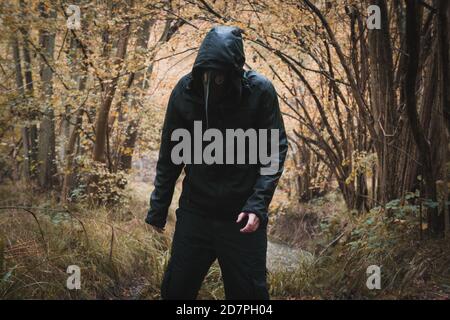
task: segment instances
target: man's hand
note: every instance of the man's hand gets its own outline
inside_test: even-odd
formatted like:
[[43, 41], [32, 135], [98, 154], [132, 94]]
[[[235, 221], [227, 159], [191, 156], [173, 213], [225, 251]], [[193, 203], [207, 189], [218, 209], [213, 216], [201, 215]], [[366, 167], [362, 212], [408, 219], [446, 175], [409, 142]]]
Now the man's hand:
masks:
[[240, 232], [245, 233], [251, 233], [257, 230], [259, 226], [260, 222], [258, 217], [256, 214], [252, 213], [241, 212], [238, 217], [236, 223], [239, 223], [243, 219], [248, 216], [248, 220], [246, 225], [244, 228], [240, 229]]

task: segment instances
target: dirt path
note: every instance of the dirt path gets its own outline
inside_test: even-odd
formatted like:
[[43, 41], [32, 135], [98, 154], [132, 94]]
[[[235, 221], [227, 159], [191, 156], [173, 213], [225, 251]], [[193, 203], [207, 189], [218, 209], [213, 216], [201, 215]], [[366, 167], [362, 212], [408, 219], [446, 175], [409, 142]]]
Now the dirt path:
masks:
[[267, 258], [267, 267], [270, 271], [281, 270], [293, 271], [303, 259], [307, 259], [309, 257], [309, 253], [300, 249], [291, 247], [291, 246], [281, 243], [270, 240], [268, 241]]

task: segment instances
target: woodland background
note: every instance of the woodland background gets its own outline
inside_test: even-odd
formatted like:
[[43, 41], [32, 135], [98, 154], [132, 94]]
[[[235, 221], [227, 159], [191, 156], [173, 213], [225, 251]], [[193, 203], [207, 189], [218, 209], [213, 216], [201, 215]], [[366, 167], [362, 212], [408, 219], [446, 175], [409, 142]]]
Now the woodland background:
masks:
[[[143, 222], [152, 185], [163, 117], [170, 92], [179, 78], [190, 71], [201, 39], [214, 24], [239, 25], [245, 32], [246, 69], [256, 69], [274, 82], [288, 131], [290, 149], [285, 171], [272, 204], [269, 230], [272, 241], [283, 244], [273, 254], [281, 253], [281, 267], [271, 267], [269, 279], [272, 297], [282, 299], [383, 298], [417, 298], [448, 299], [450, 291], [449, 201], [450, 63], [450, 4], [444, 0], [289, 1], [285, 0], [141, 0], [53, 1], [5, 0], [0, 3], [0, 249], [0, 297], [77, 299], [110, 298], [159, 298], [159, 284], [168, 257], [174, 218], [171, 211], [167, 233], [161, 235], [152, 231]], [[220, 271], [216, 265], [209, 271], [200, 298], [221, 298]], [[75, 264], [82, 269], [82, 290], [66, 289], [67, 266]], [[371, 265], [382, 266], [382, 289], [368, 291], [366, 268]], [[285, 261], [287, 255], [297, 255], [295, 260]], [[77, 7], [81, 16], [77, 25]]]

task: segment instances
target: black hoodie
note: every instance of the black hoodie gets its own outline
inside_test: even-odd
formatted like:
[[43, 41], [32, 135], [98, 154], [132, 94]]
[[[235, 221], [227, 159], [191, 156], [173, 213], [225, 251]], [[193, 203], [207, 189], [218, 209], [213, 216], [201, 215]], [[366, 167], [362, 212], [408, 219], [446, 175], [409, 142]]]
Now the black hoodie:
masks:
[[[243, 67], [245, 60], [241, 31], [238, 27], [218, 26], [210, 30], [201, 45], [191, 73], [182, 77], [173, 90], [170, 97], [163, 126], [159, 156], [156, 170], [155, 187], [150, 199], [150, 208], [146, 219], [147, 223], [161, 228], [165, 226], [169, 206], [171, 202], [176, 181], [184, 167], [185, 175], [179, 206], [187, 210], [219, 219], [234, 221], [240, 212], [253, 212], [259, 216], [262, 227], [268, 223], [268, 207], [282, 172], [287, 150], [287, 139], [275, 89], [268, 79], [254, 71], [244, 71]], [[210, 128], [215, 128], [224, 133], [226, 129], [279, 129], [279, 169], [274, 175], [260, 175], [260, 164], [197, 164], [175, 165], [171, 159], [171, 150], [178, 142], [171, 141], [172, 132], [180, 128], [187, 129], [194, 136], [194, 121], [202, 121], [204, 132], [207, 121]], [[201, 79], [201, 69], [213, 68], [225, 70], [231, 75], [232, 80], [229, 94], [221, 103], [206, 110], [203, 95]]]

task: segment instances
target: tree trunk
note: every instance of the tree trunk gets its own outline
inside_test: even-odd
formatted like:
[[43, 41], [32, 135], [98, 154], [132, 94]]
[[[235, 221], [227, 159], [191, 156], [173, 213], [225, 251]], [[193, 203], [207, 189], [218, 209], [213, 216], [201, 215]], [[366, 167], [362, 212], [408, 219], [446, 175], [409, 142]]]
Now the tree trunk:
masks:
[[443, 112], [447, 129], [450, 135], [450, 61], [450, 6], [448, 1], [435, 1], [436, 5], [438, 8], [437, 24], [438, 40], [439, 62], [440, 78], [441, 92], [442, 96]]
[[[34, 93], [34, 89], [32, 71], [32, 63], [30, 50], [29, 45], [29, 34], [28, 25], [24, 25], [20, 30], [23, 38], [23, 47], [22, 45], [23, 53], [24, 66], [25, 84], [26, 94], [30, 97], [32, 97]], [[38, 138], [38, 130], [37, 125], [33, 123], [29, 127], [29, 148], [30, 174], [32, 179], [36, 179], [37, 158], [38, 146], [37, 148]], [[26, 5], [24, 1], [20, 0], [21, 16], [25, 16], [24, 10]], [[32, 110], [29, 116], [29, 120], [35, 121], [37, 117], [36, 111]]]
[[[449, 152], [450, 118], [450, 37], [450, 5], [448, 1], [435, 1], [435, 5], [438, 9], [437, 21], [438, 47], [438, 61], [439, 105], [439, 112], [436, 112], [437, 116], [437, 120], [441, 123], [442, 130], [436, 129], [436, 134], [440, 133], [441, 143], [437, 145], [438, 150], [445, 150], [441, 155], [441, 166], [440, 179], [443, 183], [442, 201], [443, 203], [441, 215], [444, 215], [446, 237], [450, 237], [450, 212], [448, 203], [446, 202], [450, 200], [448, 195], [449, 193], [448, 187], [449, 175], [447, 167], [450, 161]], [[440, 112], [444, 116], [441, 122]], [[446, 127], [447, 131], [444, 133], [445, 130], [442, 127]], [[437, 142], [432, 140], [433, 144]]]
[[61, 200], [64, 205], [67, 201], [72, 184], [73, 172], [73, 161], [75, 153], [75, 144], [79, 135], [79, 131], [81, 127], [82, 123], [82, 117], [83, 111], [80, 107], [80, 109], [77, 113], [75, 123], [67, 143], [66, 152], [65, 163], [64, 176], [61, 196]]
[[[108, 117], [117, 86], [118, 79], [117, 75], [106, 84], [103, 101], [97, 114], [96, 127], [95, 142], [93, 154], [93, 160], [100, 162], [105, 162], [105, 153], [108, 125]], [[127, 24], [121, 33], [118, 44], [116, 56], [116, 64], [122, 63], [125, 58], [126, 54], [130, 30], [130, 23]]]
[[[420, 165], [424, 180], [425, 198], [434, 202], [437, 202], [436, 178], [435, 171], [432, 165], [433, 162], [431, 144], [427, 138], [426, 133], [420, 122], [417, 111], [416, 92], [416, 84], [419, 65], [420, 31], [420, 17], [418, 3], [414, 0], [407, 0], [406, 3], [406, 37], [407, 71], [404, 83], [406, 99], [406, 112], [413, 136], [418, 149]], [[439, 216], [437, 208], [427, 208], [428, 226], [430, 235], [435, 236], [439, 236], [443, 231], [444, 221], [442, 221], [443, 215]], [[430, 108], [435, 105], [431, 103]]]
[[398, 139], [396, 129], [398, 123], [393, 78], [394, 72], [391, 41], [389, 29], [389, 21], [387, 4], [385, 0], [371, 0], [370, 4], [379, 6], [381, 10], [381, 29], [368, 30], [370, 67], [370, 100], [374, 118], [376, 122], [375, 126], [377, 133], [375, 144], [378, 156], [379, 165], [379, 169], [378, 199], [382, 204], [398, 197], [396, 187], [398, 179], [396, 167], [398, 151], [396, 148], [398, 144]]
[[[46, 59], [41, 62], [40, 72], [42, 84], [42, 91], [45, 96], [45, 102], [42, 120], [41, 119], [39, 130], [38, 157], [38, 164], [39, 170], [38, 181], [41, 188], [48, 190], [54, 186], [54, 180], [56, 172], [55, 153], [55, 135], [54, 112], [51, 102], [51, 98], [53, 93], [53, 70], [48, 64], [53, 62], [53, 58], [55, 43], [55, 34], [46, 30], [40, 30], [40, 44], [43, 55]], [[49, 18], [54, 19], [57, 13], [53, 10], [46, 12], [45, 5], [40, 3], [41, 16], [45, 19]]]
[[[131, 118], [125, 132], [125, 140], [122, 147], [119, 150], [118, 169], [127, 171], [131, 169], [132, 163], [132, 159], [138, 135], [139, 119], [135, 119]], [[145, 20], [141, 29], [138, 35], [137, 43], [137, 47], [142, 50], [147, 50], [150, 33], [150, 28], [154, 25], [155, 21], [153, 20]], [[145, 77], [143, 71], [138, 71], [133, 74], [133, 80], [137, 79], [137, 87], [139, 91], [145, 89]], [[132, 82], [131, 81], [126, 90], [126, 97], [131, 103], [131, 110], [136, 110], [137, 101], [136, 100], [137, 98], [133, 93], [130, 97], [129, 92]], [[142, 94], [139, 92], [139, 98], [142, 98]], [[152, 64], [151, 62], [150, 74], [152, 70]]]
[[119, 163], [120, 163], [119, 168], [121, 170], [127, 171], [131, 169], [132, 165], [132, 158], [137, 139], [138, 135], [138, 127], [139, 123], [138, 120], [131, 120], [126, 130], [125, 136], [125, 140], [123, 143], [123, 148], [121, 148]]
[[[12, 41], [13, 57], [15, 65], [16, 85], [21, 98], [25, 103], [25, 93], [23, 79], [21, 63], [19, 44], [17, 38], [14, 37]], [[30, 138], [29, 129], [27, 126], [23, 126], [21, 130], [22, 136], [23, 161], [22, 164], [23, 175], [28, 183], [31, 177], [30, 162]]]

